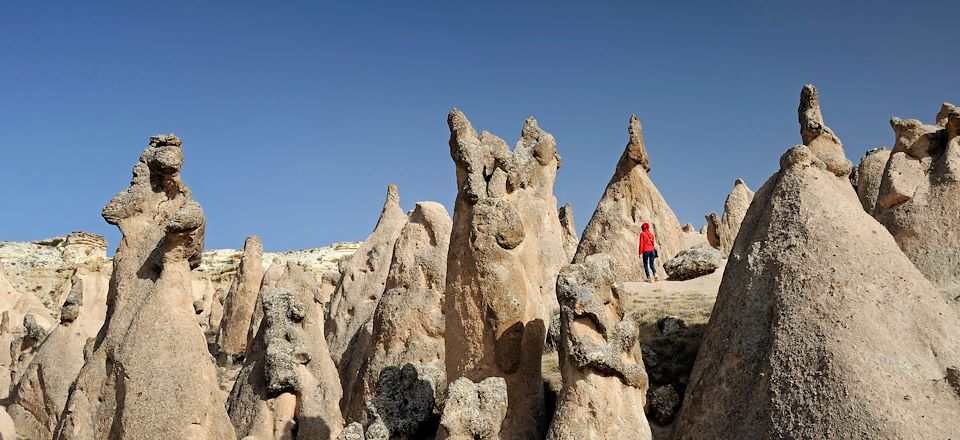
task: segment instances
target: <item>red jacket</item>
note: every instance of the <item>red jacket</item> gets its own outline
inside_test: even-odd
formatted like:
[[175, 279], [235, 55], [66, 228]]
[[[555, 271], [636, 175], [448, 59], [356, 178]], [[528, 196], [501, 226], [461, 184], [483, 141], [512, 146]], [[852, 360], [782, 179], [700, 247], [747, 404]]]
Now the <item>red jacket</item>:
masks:
[[640, 235], [639, 244], [639, 253], [641, 254], [645, 252], [653, 251], [655, 248], [655, 237], [653, 233], [649, 231], [649, 224], [645, 223], [642, 226], [642, 231]]

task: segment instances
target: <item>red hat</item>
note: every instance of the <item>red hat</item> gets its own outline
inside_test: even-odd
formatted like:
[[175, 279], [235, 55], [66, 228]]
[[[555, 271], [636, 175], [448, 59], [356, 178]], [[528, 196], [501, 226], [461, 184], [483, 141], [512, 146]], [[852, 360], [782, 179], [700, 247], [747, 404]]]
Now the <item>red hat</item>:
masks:
[[645, 222], [645, 223], [642, 224], [641, 229], [645, 231], [649, 229], [649, 224]]

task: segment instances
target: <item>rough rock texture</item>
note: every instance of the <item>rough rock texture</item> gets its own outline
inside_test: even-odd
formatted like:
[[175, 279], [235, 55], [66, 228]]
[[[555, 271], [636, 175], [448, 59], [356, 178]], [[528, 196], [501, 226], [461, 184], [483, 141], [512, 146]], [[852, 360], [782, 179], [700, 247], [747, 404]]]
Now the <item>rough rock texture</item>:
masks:
[[894, 117], [891, 121], [896, 140], [881, 181], [874, 217], [888, 229], [903, 251], [954, 307], [960, 310], [960, 108], [945, 103], [937, 116], [937, 125], [925, 125], [916, 120], [904, 121]]
[[318, 287], [299, 265], [288, 263], [285, 272], [274, 288], [264, 293], [262, 299], [264, 315], [256, 337], [251, 345], [249, 354], [232, 390], [228, 402], [230, 419], [235, 427], [238, 437], [252, 436], [258, 439], [317, 439], [336, 438], [344, 426], [339, 407], [342, 392], [340, 382], [323, 336], [323, 307], [317, 300]]
[[341, 359], [348, 350], [362, 351], [370, 346], [371, 319], [384, 290], [395, 245], [401, 231], [407, 221], [407, 216], [399, 205], [399, 196], [396, 186], [389, 185], [385, 202], [375, 229], [355, 254], [342, 262], [340, 283], [332, 296], [325, 324], [326, 338], [334, 362], [339, 365]]
[[[342, 360], [339, 369], [345, 393], [343, 408], [345, 418], [350, 421], [365, 421], [366, 401], [373, 397], [375, 388], [385, 367], [399, 369], [410, 363], [415, 364], [415, 373], [428, 369], [439, 373], [440, 379], [436, 389], [431, 390], [430, 401], [434, 401], [434, 391], [440, 398], [445, 388], [444, 373], [444, 317], [442, 312], [443, 294], [445, 287], [447, 256], [452, 225], [450, 217], [443, 205], [433, 202], [419, 202], [411, 213], [396, 242], [385, 289], [372, 320], [371, 344], [362, 351]], [[434, 414], [434, 406], [432, 402], [429, 407], [419, 408], [427, 413], [407, 415], [426, 421]], [[404, 433], [391, 431], [393, 435], [413, 435], [419, 426], [403, 426]], [[388, 390], [378, 390], [378, 394], [384, 394]]]
[[466, 378], [460, 378], [450, 384], [447, 398], [436, 440], [497, 440], [501, 438], [502, 423], [508, 411], [507, 385], [503, 378], [495, 377], [489, 377], [478, 383], [473, 382]]
[[604, 254], [595, 254], [586, 258], [584, 262], [565, 267], [558, 277], [557, 292], [561, 305], [561, 326], [560, 364], [563, 383], [556, 410], [547, 439], [651, 439], [651, 432], [644, 413], [645, 400], [648, 382], [638, 342], [638, 329], [631, 318], [624, 319], [624, 312], [614, 286], [617, 280], [613, 258]]
[[667, 261], [663, 266], [669, 278], [676, 280], [686, 280], [698, 277], [712, 273], [724, 264], [724, 255], [718, 250], [710, 246], [704, 245], [698, 245], [682, 251], [675, 257]]
[[562, 229], [552, 189], [560, 162], [554, 138], [538, 127], [535, 118], [528, 118], [513, 152], [503, 140], [485, 132], [478, 135], [462, 112], [454, 108], [448, 116], [451, 155], [456, 165], [458, 187], [448, 259], [444, 311], [446, 318], [445, 343], [447, 380], [465, 377], [475, 382], [490, 377], [502, 377], [506, 381], [510, 405], [500, 436], [506, 439], [541, 438], [546, 427], [541, 361], [549, 310], [556, 307], [555, 280], [561, 266], [567, 263]]
[[559, 210], [559, 219], [562, 227], [564, 240], [564, 246], [567, 256], [567, 261], [572, 261], [579, 243], [577, 236], [573, 210], [572, 206], [568, 203], [562, 206]]
[[671, 423], [674, 419], [678, 408], [680, 404], [680, 397], [671, 385], [667, 384], [656, 388], [650, 391], [648, 397], [648, 414], [658, 425], [665, 426]]
[[871, 214], [874, 212], [884, 171], [891, 154], [890, 148], [878, 148], [870, 150], [863, 156], [857, 169], [857, 183], [856, 188], [859, 199], [865, 211]]
[[219, 332], [217, 344], [221, 361], [227, 362], [235, 358], [242, 358], [246, 353], [247, 334], [259, 294], [264, 272], [262, 262], [263, 247], [261, 239], [256, 236], [249, 236], [245, 241], [243, 255], [239, 264], [238, 272], [225, 299], [223, 311], [223, 318], [219, 327]]
[[443, 370], [432, 365], [416, 365], [408, 363], [402, 367], [389, 366], [382, 369], [375, 385], [376, 394], [366, 401], [366, 420], [369, 425], [365, 432], [366, 439], [417, 439], [426, 438], [436, 433], [439, 421], [438, 407], [446, 391], [445, 378]]
[[734, 186], [725, 201], [722, 219], [712, 212], [706, 216], [707, 226], [707, 238], [710, 245], [720, 250], [724, 256], [728, 254], [739, 231], [741, 223], [754, 196], [754, 192], [750, 190], [742, 179], [736, 179]]
[[[837, 163], [836, 151], [827, 150], [824, 157], [808, 146], [795, 146], [781, 157], [779, 170], [757, 192], [732, 251], [674, 430], [676, 439], [779, 438], [811, 439], [832, 438], [944, 438], [960, 436], [960, 402], [945, 378], [949, 367], [960, 364], [960, 334], [955, 323], [960, 319], [897, 247], [889, 233], [864, 212], [847, 178], [850, 168]], [[826, 264], [811, 264], [811, 256], [825, 256]]]
[[183, 156], [180, 140], [172, 135], [153, 136], [134, 168], [130, 187], [116, 195], [103, 209], [103, 216], [107, 222], [118, 226], [123, 236], [115, 255], [109, 291], [106, 323], [97, 338], [94, 351], [81, 370], [72, 390], [58, 430], [58, 438], [88, 440], [106, 438], [146, 439], [155, 438], [230, 439], [236, 438], [216, 386], [216, 374], [201, 330], [196, 321], [192, 304], [190, 269], [200, 264], [205, 222], [202, 210], [180, 178]]
[[638, 255], [638, 247], [641, 225], [645, 222], [649, 223], [656, 238], [656, 244], [659, 256], [657, 265], [669, 259], [682, 249], [681, 228], [678, 220], [649, 177], [650, 166], [643, 139], [640, 123], [636, 116], [632, 116], [628, 127], [629, 141], [604, 192], [590, 221], [584, 231], [573, 262], [581, 263], [591, 254], [606, 253], [614, 259], [619, 280], [639, 280], [643, 273], [642, 262]]

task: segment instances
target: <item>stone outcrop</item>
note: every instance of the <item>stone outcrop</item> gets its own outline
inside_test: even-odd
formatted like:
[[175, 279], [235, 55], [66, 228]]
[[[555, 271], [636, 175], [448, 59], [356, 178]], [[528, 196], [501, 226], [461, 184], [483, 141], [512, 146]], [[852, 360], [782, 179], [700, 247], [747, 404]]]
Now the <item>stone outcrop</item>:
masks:
[[276, 287], [284, 275], [287, 265], [280, 258], [276, 257], [271, 262], [269, 267], [263, 274], [254, 309], [251, 314], [250, 323], [248, 327], [247, 340], [246, 346], [251, 348], [259, 330], [264, 312], [263, 313], [262, 301], [263, 295]]
[[707, 226], [707, 239], [709, 244], [720, 251], [725, 256], [729, 254], [740, 228], [741, 223], [754, 196], [754, 192], [750, 190], [742, 179], [736, 179], [734, 186], [725, 200], [722, 217], [718, 217], [716, 213], [711, 213], [706, 216]]
[[508, 410], [508, 386], [502, 378], [496, 377], [489, 377], [478, 383], [475, 383], [466, 378], [460, 378], [450, 384], [448, 396], [436, 438], [438, 440], [499, 440], [503, 422]]
[[342, 394], [340, 382], [323, 336], [323, 307], [316, 299], [318, 287], [298, 264], [288, 263], [285, 271], [276, 286], [262, 295], [263, 319], [228, 400], [230, 418], [240, 439], [249, 436], [259, 439], [317, 439], [336, 438], [344, 427], [339, 405]]
[[712, 273], [724, 264], [724, 255], [718, 250], [710, 246], [704, 245], [699, 245], [684, 250], [679, 253], [673, 258], [664, 263], [664, 269], [670, 279], [677, 280], [686, 280], [695, 278]]
[[245, 241], [243, 253], [236, 276], [225, 298], [223, 310], [223, 317], [219, 326], [219, 333], [217, 343], [220, 358], [222, 362], [228, 362], [233, 359], [245, 356], [248, 331], [259, 294], [264, 272], [262, 263], [263, 249], [262, 241], [256, 236], [249, 236]]
[[938, 114], [936, 125], [926, 125], [916, 120], [891, 119], [896, 139], [881, 181], [874, 213], [874, 217], [888, 229], [902, 250], [953, 306], [960, 311], [960, 107], [945, 103]]
[[[734, 245], [674, 429], [675, 439], [780, 438], [943, 438], [960, 436], [960, 402], [947, 380], [948, 369], [960, 362], [960, 334], [955, 323], [960, 319], [898, 248], [892, 236], [863, 210], [847, 178], [851, 167], [839, 163], [843, 153], [837, 141], [829, 148], [793, 147], [780, 158], [780, 169], [757, 191]], [[808, 102], [801, 105], [801, 114], [821, 114]], [[810, 255], [827, 257], [825, 264], [811, 264]], [[810, 86], [805, 87], [802, 99], [815, 99]], [[820, 119], [821, 133], [829, 133]]]
[[574, 259], [574, 263], [581, 263], [590, 255], [604, 252], [614, 259], [617, 274], [622, 281], [639, 280], [643, 273], [642, 262], [638, 255], [639, 237], [642, 223], [649, 223], [656, 238], [656, 244], [659, 256], [658, 265], [671, 258], [683, 248], [681, 227], [678, 220], [649, 177], [650, 168], [648, 155], [644, 144], [641, 124], [636, 116], [632, 116], [628, 127], [629, 141], [604, 192], [590, 221], [585, 228]]
[[189, 188], [179, 179], [183, 156], [180, 139], [172, 135], [153, 136], [134, 168], [130, 187], [116, 195], [104, 208], [102, 214], [108, 223], [118, 226], [123, 236], [115, 255], [107, 305], [106, 322], [97, 338], [94, 350], [81, 370], [71, 391], [57, 434], [60, 439], [149, 438], [233, 439], [235, 435], [218, 392], [216, 375], [201, 329], [197, 324], [192, 304], [190, 269], [199, 265], [204, 241], [204, 216], [199, 204], [193, 200]]
[[476, 382], [491, 377], [502, 377], [506, 382], [510, 405], [499, 436], [506, 439], [542, 438], [546, 423], [541, 362], [549, 311], [556, 304], [555, 285], [556, 275], [567, 260], [553, 185], [560, 162], [554, 138], [540, 128], [532, 117], [527, 119], [516, 147], [511, 151], [505, 141], [487, 132], [477, 133], [462, 112], [454, 108], [449, 114], [450, 150], [456, 169], [458, 187], [448, 259], [444, 311], [446, 319], [445, 340], [446, 369], [448, 381], [463, 377]]
[[389, 185], [385, 202], [375, 229], [359, 249], [341, 265], [341, 280], [331, 299], [325, 325], [327, 343], [334, 361], [339, 366], [342, 357], [349, 350], [363, 350], [370, 346], [371, 319], [384, 290], [395, 245], [401, 231], [407, 221], [407, 214], [399, 207], [399, 196], [396, 186]]
[[586, 258], [584, 262], [565, 267], [558, 277], [557, 292], [561, 305], [561, 341], [559, 352], [563, 387], [558, 398], [557, 408], [547, 438], [556, 440], [593, 438], [614, 439], [651, 439], [651, 433], [644, 411], [648, 382], [637, 337], [639, 332], [632, 319], [624, 319], [624, 312], [614, 286], [617, 281], [614, 259], [604, 254], [595, 254]]
[[857, 169], [857, 183], [856, 188], [859, 199], [865, 211], [871, 214], [874, 212], [885, 168], [891, 154], [890, 148], [878, 148], [867, 151], [861, 159], [860, 163]]
[[577, 237], [573, 209], [571, 205], [568, 203], [562, 206], [559, 210], [559, 218], [563, 233], [564, 242], [564, 246], [567, 256], [567, 261], [572, 261], [579, 243], [579, 239]]
[[452, 222], [444, 206], [434, 202], [419, 202], [412, 212], [396, 243], [385, 288], [372, 320], [371, 344], [363, 351], [341, 361], [340, 375], [345, 391], [343, 410], [347, 420], [373, 422], [365, 418], [368, 400], [374, 397], [375, 391], [382, 397], [372, 401], [381, 416], [389, 418], [385, 423], [394, 437], [414, 435], [420, 428], [416, 423], [391, 423], [386, 406], [392, 406], [392, 400], [385, 398], [392, 390], [376, 388], [401, 382], [381, 380], [382, 372], [389, 367], [396, 370], [411, 368], [416, 377], [440, 377], [430, 386], [429, 405], [419, 405], [416, 409], [423, 414], [408, 414], [404, 416], [425, 422], [432, 418], [445, 390], [444, 371], [444, 317], [441, 309], [445, 286], [447, 258]]

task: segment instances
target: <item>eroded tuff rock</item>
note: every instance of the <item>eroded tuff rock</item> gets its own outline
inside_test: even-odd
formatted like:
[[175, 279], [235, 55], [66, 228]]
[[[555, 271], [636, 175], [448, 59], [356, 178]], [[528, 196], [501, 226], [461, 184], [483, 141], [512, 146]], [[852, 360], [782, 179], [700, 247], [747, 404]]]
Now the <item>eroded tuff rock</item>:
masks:
[[896, 141], [881, 180], [874, 217], [888, 229], [902, 250], [955, 308], [960, 309], [960, 107], [945, 103], [938, 114], [936, 125], [926, 125], [917, 120], [892, 119], [891, 124], [895, 133]]
[[707, 238], [710, 245], [719, 250], [724, 256], [729, 254], [740, 228], [741, 223], [754, 196], [754, 192], [750, 190], [742, 179], [736, 179], [734, 186], [725, 200], [722, 218], [718, 218], [717, 213], [711, 213], [706, 216], [707, 226]]
[[[758, 190], [735, 242], [674, 429], [676, 439], [779, 438], [943, 438], [960, 436], [960, 402], [945, 378], [948, 368], [960, 362], [960, 336], [956, 324], [958, 317], [896, 246], [892, 236], [863, 210], [847, 178], [850, 168], [838, 163], [842, 155], [828, 149], [823, 155], [804, 145], [789, 149], [780, 159], [780, 169]], [[825, 264], [811, 264], [811, 255], [828, 256]]]
[[374, 230], [356, 253], [341, 263], [341, 280], [331, 299], [325, 325], [326, 339], [335, 363], [339, 366], [341, 359], [347, 351], [355, 350], [361, 351], [370, 346], [371, 319], [384, 290], [395, 245], [401, 231], [407, 221], [407, 214], [399, 207], [399, 196], [396, 186], [390, 184], [380, 217]]
[[478, 135], [461, 111], [453, 109], [448, 116], [451, 155], [456, 165], [458, 187], [448, 259], [444, 311], [446, 319], [445, 340], [446, 369], [448, 380], [464, 377], [476, 382], [489, 377], [502, 377], [506, 382], [510, 405], [499, 436], [506, 439], [542, 438], [546, 424], [541, 371], [541, 359], [550, 309], [556, 308], [555, 280], [561, 266], [567, 263], [562, 229], [552, 189], [560, 162], [554, 138], [540, 128], [532, 117], [527, 119], [513, 152], [503, 140], [487, 132]]
[[107, 305], [106, 322], [95, 343], [95, 349], [81, 370], [72, 390], [58, 430], [58, 438], [88, 440], [106, 438], [144, 439], [155, 438], [231, 439], [236, 437], [216, 386], [217, 380], [202, 331], [197, 324], [192, 304], [190, 268], [199, 266], [203, 245], [205, 220], [199, 204], [193, 200], [189, 188], [179, 179], [183, 156], [180, 139], [172, 135], [153, 136], [134, 168], [130, 187], [116, 195], [104, 208], [102, 214], [106, 221], [119, 227], [123, 237], [115, 255]]
[[499, 434], [502, 430], [502, 424], [508, 412], [508, 386], [502, 377], [489, 377], [478, 383], [475, 383], [466, 378], [460, 378], [450, 384], [447, 398], [436, 439], [441, 440], [498, 440], [503, 437]]
[[707, 245], [698, 245], [684, 250], [679, 253], [673, 258], [664, 263], [664, 269], [670, 279], [677, 280], [686, 280], [695, 278], [712, 273], [724, 264], [724, 256], [719, 250]]
[[261, 239], [256, 236], [249, 236], [245, 241], [243, 253], [236, 276], [225, 298], [223, 313], [223, 317], [219, 326], [219, 332], [217, 344], [221, 361], [228, 362], [232, 359], [245, 356], [246, 352], [247, 336], [263, 279], [264, 273], [262, 262], [263, 248]]
[[560, 273], [557, 283], [557, 292], [561, 305], [561, 341], [559, 353], [563, 387], [558, 398], [557, 408], [547, 438], [556, 440], [593, 438], [614, 439], [649, 439], [652, 435], [644, 413], [648, 382], [638, 342], [638, 329], [632, 319], [624, 319], [624, 312], [614, 288], [617, 278], [614, 259], [604, 254], [595, 254], [586, 258], [584, 262], [567, 266]]
[[891, 154], [890, 148], [878, 148], [867, 151], [861, 159], [860, 163], [857, 169], [857, 183], [856, 188], [859, 199], [865, 211], [871, 214], [874, 212], [884, 171]]
[[390, 368], [398, 370], [409, 364], [413, 374], [419, 376], [440, 376], [430, 387], [429, 394], [430, 405], [418, 405], [403, 417], [425, 422], [433, 417], [445, 391], [444, 368], [444, 317], [441, 309], [445, 287], [447, 256], [452, 225], [451, 219], [443, 205], [433, 202], [419, 202], [411, 213], [396, 242], [385, 289], [372, 320], [371, 344], [343, 359], [340, 370], [345, 392], [343, 409], [346, 420], [372, 422], [366, 418], [368, 403], [375, 393], [382, 396], [372, 401], [380, 416], [389, 418], [384, 422], [394, 437], [414, 435], [420, 427], [414, 423], [394, 423], [386, 407], [394, 404], [384, 396], [390, 394], [403, 395], [397, 390], [375, 388], [401, 383], [395, 380], [384, 382], [381, 377], [384, 369]]
[[617, 274], [622, 281], [638, 280], [643, 272], [642, 262], [638, 255], [638, 247], [641, 224], [648, 222], [657, 240], [658, 264], [671, 258], [683, 248], [680, 224], [672, 210], [663, 198], [649, 177], [650, 165], [642, 134], [642, 128], [635, 114], [631, 119], [628, 127], [629, 141], [604, 192], [590, 221], [584, 231], [574, 259], [574, 263], [581, 263], [590, 255], [604, 252], [614, 259]]
[[572, 261], [579, 243], [577, 236], [573, 210], [572, 206], [568, 203], [562, 206], [559, 210], [559, 219], [562, 227], [564, 240], [564, 246], [567, 256], [567, 261]]

